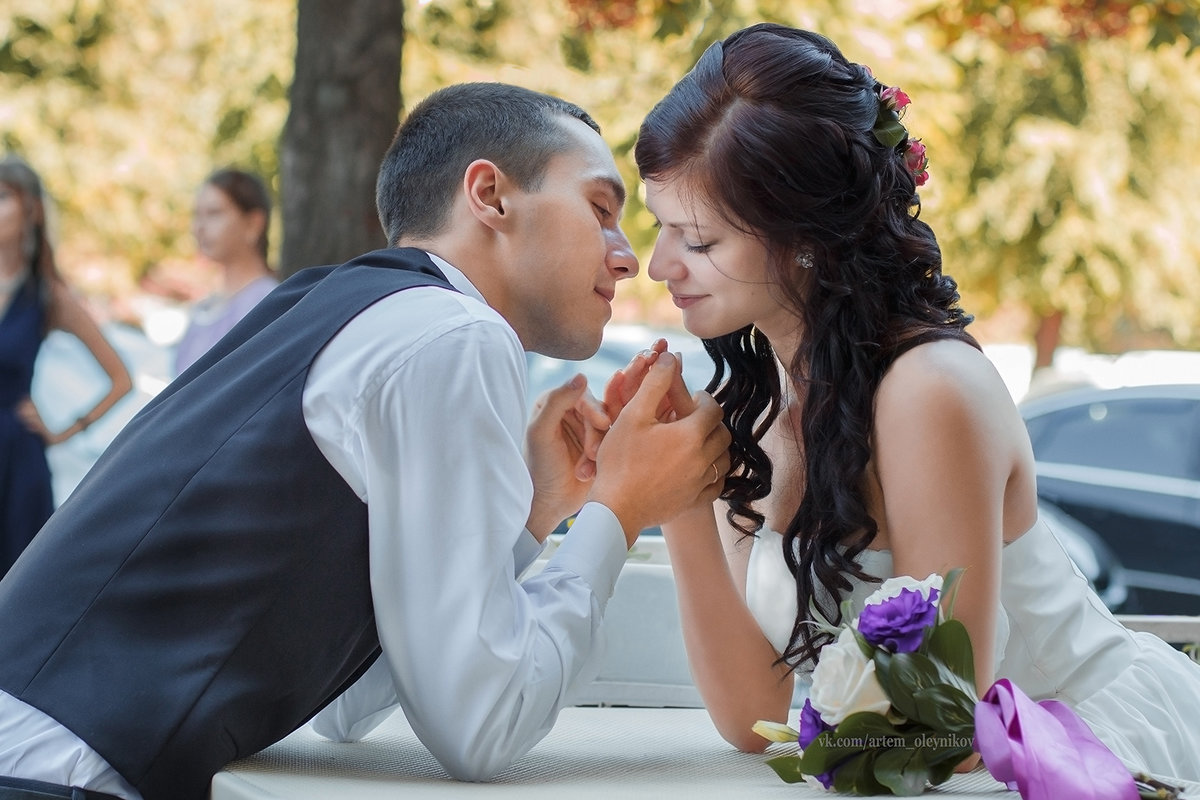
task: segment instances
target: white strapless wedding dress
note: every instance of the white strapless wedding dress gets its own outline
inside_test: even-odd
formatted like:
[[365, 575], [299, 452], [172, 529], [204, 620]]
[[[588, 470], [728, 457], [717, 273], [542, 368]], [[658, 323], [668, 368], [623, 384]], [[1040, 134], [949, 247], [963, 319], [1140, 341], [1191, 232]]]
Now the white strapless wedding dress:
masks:
[[[1002, 550], [1001, 607], [997, 622], [996, 678], [1008, 678], [1034, 700], [1059, 699], [1071, 707], [1113, 752], [1132, 768], [1193, 781], [1200, 780], [1200, 665], [1155, 636], [1126, 630], [1107, 610], [1046, 525], [1040, 520], [1031, 530]], [[747, 587], [747, 604], [769, 640], [780, 653], [786, 647], [796, 615], [795, 585], [783, 558], [781, 534], [762, 530], [751, 551]], [[867, 550], [858, 559], [864, 572], [885, 579], [892, 576], [892, 559], [889, 551]], [[855, 614], [878, 585], [853, 580], [851, 599]]]

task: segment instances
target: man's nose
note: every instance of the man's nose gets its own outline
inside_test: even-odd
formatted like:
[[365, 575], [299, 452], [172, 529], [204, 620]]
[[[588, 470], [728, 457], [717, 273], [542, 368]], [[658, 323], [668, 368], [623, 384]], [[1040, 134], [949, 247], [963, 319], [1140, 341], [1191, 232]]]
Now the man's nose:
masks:
[[636, 276], [639, 271], [639, 262], [628, 239], [620, 228], [615, 228], [607, 233], [608, 246], [606, 261], [608, 268], [618, 280]]

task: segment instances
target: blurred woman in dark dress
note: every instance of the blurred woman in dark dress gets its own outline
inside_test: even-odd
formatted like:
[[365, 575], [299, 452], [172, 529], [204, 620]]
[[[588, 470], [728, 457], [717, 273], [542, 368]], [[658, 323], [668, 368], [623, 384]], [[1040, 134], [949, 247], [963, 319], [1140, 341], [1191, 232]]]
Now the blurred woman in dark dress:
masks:
[[[59, 443], [84, 430], [107, 412], [132, 386], [127, 369], [82, 304], [74, 297], [58, 272], [46, 230], [46, 211], [41, 182], [36, 173], [22, 160], [9, 156], [0, 161], [0, 574], [2, 578], [55, 508], [50, 475], [45, 453], [46, 446]], [[71, 333], [83, 342], [110, 379], [110, 389], [94, 406], [82, 410], [77, 419], [63, 430], [50, 431], [30, 397], [35, 361], [45, 334], [56, 328]]]

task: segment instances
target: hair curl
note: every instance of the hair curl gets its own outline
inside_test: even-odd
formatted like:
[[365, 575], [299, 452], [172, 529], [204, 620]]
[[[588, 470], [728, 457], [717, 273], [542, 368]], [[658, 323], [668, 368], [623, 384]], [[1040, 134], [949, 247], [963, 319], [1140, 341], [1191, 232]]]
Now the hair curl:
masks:
[[[819, 34], [773, 24], [758, 24], [711, 45], [695, 66], [646, 117], [634, 151], [642, 179], [680, 181], [734, 227], [759, 238], [767, 248], [770, 279], [795, 313], [804, 336], [793, 361], [782, 367], [804, 399], [801, 417], [804, 493], [784, 533], [784, 556], [796, 582], [798, 614], [783, 660], [793, 665], [814, 659], [829, 636], [812, 630], [810, 607], [835, 624], [840, 621], [839, 597], [851, 587], [846, 574], [870, 581], [855, 559], [876, 537], [879, 525], [869, 512], [864, 483], [871, 450], [874, 397], [885, 371], [902, 352], [925, 341], [950, 337], [978, 346], [964, 329], [971, 320], [958, 306], [957, 283], [941, 271], [941, 253], [931, 228], [920, 220], [915, 178], [904, 162], [908, 137], [889, 148], [871, 133], [879, 112], [879, 85], [866, 67], [849, 62], [834, 44]], [[729, 503], [728, 520], [748, 536], [765, 522], [753, 504], [771, 493], [772, 465], [758, 441], [783, 410], [780, 368], [764, 335], [748, 327], [704, 342], [717, 367], [709, 387], [724, 409], [733, 437], [731, 470], [722, 497]]]

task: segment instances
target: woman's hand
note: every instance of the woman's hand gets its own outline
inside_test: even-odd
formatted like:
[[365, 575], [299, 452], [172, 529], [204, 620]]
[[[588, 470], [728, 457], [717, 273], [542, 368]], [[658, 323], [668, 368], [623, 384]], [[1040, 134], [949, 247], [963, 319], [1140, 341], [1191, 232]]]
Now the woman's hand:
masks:
[[[588, 391], [582, 396], [576, 408], [577, 415], [584, 424], [582, 442], [583, 454], [578, 465], [580, 479], [589, 479], [594, 476], [596, 455], [605, 435], [625, 407], [635, 395], [649, 371], [660, 355], [667, 350], [667, 340], [659, 338], [651, 347], [636, 353], [628, 366], [615, 373], [606, 385], [603, 402], [598, 401]], [[678, 372], [656, 412], [659, 422], [667, 422], [685, 417], [695, 409], [695, 402], [683, 381], [681, 360]]]
[[[649, 349], [637, 353], [627, 367], [615, 373], [606, 386], [604, 397], [604, 408], [610, 419], [614, 420], [637, 392], [648, 372], [659, 356], [667, 350], [667, 340], [659, 338]], [[680, 354], [675, 354], [679, 369], [676, 380], [672, 384], [657, 411], [659, 421], [664, 422], [685, 417], [694, 410], [695, 404], [682, 378], [682, 358]]]
[[81, 418], [57, 433], [51, 433], [33, 401], [27, 396], [17, 404], [17, 418], [27, 428], [38, 435], [48, 445], [60, 445], [78, 433], [83, 433], [87, 427]]
[[973, 753], [958, 764], [953, 771], [956, 773], [965, 773], [970, 772], [976, 768], [981, 762], [981, 757], [979, 753]]
[[730, 466], [729, 452], [730, 434], [724, 424], [722, 410], [713, 398], [702, 391], [687, 397], [686, 415], [676, 415], [670, 395], [682, 385], [680, 366], [674, 354], [662, 353], [656, 358], [637, 391], [604, 436], [597, 457], [597, 472], [588, 498], [605, 504], [621, 520], [630, 546], [643, 528], [663, 523], [697, 504], [711, 504], [722, 491], [725, 476]]
[[39, 436], [49, 447], [63, 442], [83, 429], [77, 423], [56, 434], [49, 430], [35, 405], [29, 397], [25, 397], [16, 405], [15, 412], [17, 417], [27, 429]]

